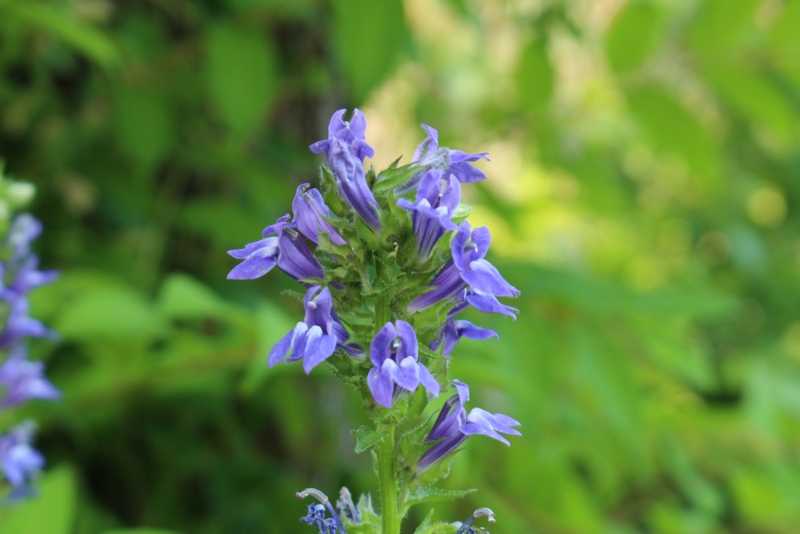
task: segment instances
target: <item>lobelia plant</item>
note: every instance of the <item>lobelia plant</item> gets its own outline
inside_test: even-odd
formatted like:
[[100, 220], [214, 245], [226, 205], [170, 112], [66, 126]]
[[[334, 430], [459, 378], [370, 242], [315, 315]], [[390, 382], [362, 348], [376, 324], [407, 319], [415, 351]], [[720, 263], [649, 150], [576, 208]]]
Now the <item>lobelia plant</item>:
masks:
[[[32, 399], [57, 400], [61, 394], [45, 377], [43, 363], [29, 360], [27, 356], [27, 338], [53, 338], [56, 334], [28, 314], [28, 295], [31, 290], [54, 281], [58, 275], [54, 270], [38, 271], [38, 258], [31, 252], [31, 244], [41, 233], [42, 227], [40, 222], [28, 213], [12, 214], [31, 199], [34, 193], [33, 185], [6, 179], [0, 163], [0, 315], [3, 327], [0, 336], [0, 410], [9, 410]], [[31, 445], [36, 425], [31, 421], [25, 421], [0, 434], [0, 468], [2, 475], [0, 494], [4, 494], [4, 500], [13, 500], [32, 494], [34, 480], [44, 465], [44, 457]]]
[[[372, 424], [355, 429], [356, 452], [372, 451], [379, 481], [380, 515], [374, 510], [369, 494], [362, 495], [357, 506], [345, 487], [334, 506], [324, 493], [310, 487], [296, 495], [315, 498], [302, 519], [323, 534], [372, 533], [399, 534], [401, 521], [412, 505], [465, 495], [475, 490], [450, 491], [437, 488], [435, 483], [448, 475], [452, 459], [468, 436], [481, 434], [510, 445], [501, 434], [518, 435], [516, 419], [477, 408], [466, 411], [470, 387], [448, 376], [450, 357], [461, 338], [486, 339], [498, 334], [456, 317], [470, 305], [483, 312], [503, 314], [515, 319], [518, 310], [500, 302], [497, 297], [514, 297], [519, 294], [485, 258], [492, 238], [487, 228], [472, 228], [466, 219], [472, 209], [461, 203], [461, 185], [486, 179], [485, 174], [471, 164], [488, 154], [471, 154], [439, 146], [437, 130], [423, 124], [427, 136], [418, 146], [409, 165], [398, 166], [399, 158], [383, 172], [365, 171], [363, 161], [375, 153], [365, 140], [366, 118], [357, 108], [350, 121], [344, 120], [345, 109], [336, 112], [330, 121], [328, 138], [310, 145], [312, 152], [326, 154], [328, 165], [321, 166], [319, 191], [306, 183], [297, 188], [290, 213], [264, 229], [260, 240], [228, 253], [241, 261], [229, 274], [228, 279], [249, 280], [263, 276], [276, 266], [307, 288], [304, 298], [305, 317], [272, 348], [267, 365], [301, 360], [306, 374], [323, 362], [341, 379], [360, 393]], [[432, 523], [431, 513], [417, 529], [417, 534], [476, 533], [471, 523], [481, 516], [495, 522], [492, 511], [482, 507], [462, 523]], [[426, 405], [451, 384], [457, 393], [446, 400], [438, 415], [424, 416]]]

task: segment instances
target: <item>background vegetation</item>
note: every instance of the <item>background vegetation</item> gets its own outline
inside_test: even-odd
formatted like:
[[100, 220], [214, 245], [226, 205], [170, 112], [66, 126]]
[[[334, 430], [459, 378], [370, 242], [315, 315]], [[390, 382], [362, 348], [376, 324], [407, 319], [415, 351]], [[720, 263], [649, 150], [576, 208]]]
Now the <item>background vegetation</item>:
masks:
[[499, 521], [493, 533], [795, 533], [800, 529], [800, 219], [800, 0], [291, 0], [0, 0], [0, 153], [10, 174], [38, 184], [34, 213], [46, 226], [38, 245], [44, 267], [61, 269], [62, 280], [34, 294], [34, 313], [62, 333], [60, 344], [34, 344], [65, 400], [57, 404], [38, 404], [12, 417], [34, 416], [41, 422], [38, 444], [49, 460], [39, 499], [3, 511], [1, 531], [16, 534], [89, 534], [142, 525], [191, 534], [295, 533], [311, 530], [297, 521], [306, 508], [292, 492], [311, 485], [333, 494], [344, 483], [356, 494], [376, 490], [369, 457], [352, 453], [360, 411], [356, 397], [321, 367], [306, 378], [299, 365], [265, 369], [268, 348], [299, 318], [300, 305], [282, 293], [291, 280], [277, 272], [254, 283], [225, 281], [235, 262], [224, 253], [255, 239], [263, 227], [288, 210], [296, 184], [314, 179], [319, 161], [306, 146], [323, 137], [332, 110], [357, 106], [366, 112], [376, 169], [411, 151], [423, 137], [420, 121], [436, 126], [444, 146], [491, 153], [487, 182], [466, 189], [478, 222], [492, 227], [493, 261], [521, 292], [519, 321], [474, 315], [472, 320], [500, 331], [501, 341], [462, 342], [455, 354], [454, 375], [472, 385], [475, 404], [519, 418], [524, 436], [508, 448], [477, 437], [455, 462], [451, 488], [479, 487], [469, 499], [437, 506], [436, 519], [463, 519], [477, 506], [491, 506]]

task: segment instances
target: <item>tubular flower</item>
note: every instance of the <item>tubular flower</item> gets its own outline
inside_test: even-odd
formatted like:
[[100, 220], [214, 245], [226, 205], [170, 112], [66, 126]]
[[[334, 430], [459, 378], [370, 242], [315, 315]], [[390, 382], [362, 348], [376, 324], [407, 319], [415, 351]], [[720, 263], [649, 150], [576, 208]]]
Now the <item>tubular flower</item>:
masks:
[[492, 414], [479, 408], [473, 408], [468, 415], [463, 405], [469, 400], [469, 387], [458, 380], [452, 380], [458, 393], [446, 401], [425, 441], [428, 442], [439, 441], [424, 454], [418, 464], [418, 470], [423, 471], [455, 450], [471, 435], [480, 434], [490, 437], [510, 446], [510, 442], [499, 433], [518, 436], [522, 434], [511, 427], [520, 426], [519, 422], [503, 414]]
[[[486, 179], [485, 173], [470, 164], [481, 159], [489, 160], [488, 152], [469, 154], [462, 151], [439, 146], [438, 137], [438, 131], [434, 128], [422, 123], [422, 128], [426, 131], [427, 137], [417, 146], [412, 159], [412, 163], [430, 168], [437, 168], [442, 170], [446, 176], [453, 174], [460, 183], [473, 183]], [[419, 184], [422, 178], [421, 174], [417, 174], [398, 189], [399, 194], [411, 191]]]
[[[334, 353], [337, 347], [341, 347], [353, 355], [364, 350], [356, 345], [345, 345], [349, 335], [339, 320], [332, 306], [332, 297], [328, 287], [312, 286], [308, 290], [304, 299], [305, 315], [304, 321], [300, 322], [277, 343], [270, 352], [268, 359], [268, 366], [272, 367], [281, 361], [292, 362], [302, 359], [304, 371], [308, 374], [316, 366], [324, 361]], [[287, 359], [290, 350], [292, 355]]]
[[346, 110], [342, 109], [335, 112], [330, 120], [328, 129], [329, 139], [318, 141], [309, 146], [310, 150], [316, 154], [325, 152], [327, 156], [331, 147], [331, 142], [335, 139], [343, 142], [347, 145], [353, 147], [353, 152], [362, 162], [367, 157], [373, 157], [375, 151], [365, 142], [366, 123], [366, 119], [363, 113], [356, 108], [350, 121], [342, 120]]
[[453, 318], [448, 318], [442, 328], [439, 338], [430, 345], [431, 350], [436, 350], [441, 343], [444, 342], [443, 353], [445, 356], [449, 356], [455, 348], [458, 342], [463, 337], [476, 340], [481, 340], [488, 339], [492, 337], [499, 338], [499, 336], [495, 331], [477, 326], [466, 320], [456, 320]]
[[7, 408], [21, 404], [30, 399], [58, 400], [62, 395], [44, 375], [44, 365], [40, 362], [31, 362], [26, 359], [23, 346], [19, 345], [13, 349], [5, 362], [0, 367], [0, 387], [5, 393], [0, 403], [0, 408]]
[[8, 498], [13, 499], [23, 497], [30, 493], [30, 484], [44, 465], [44, 457], [31, 446], [34, 429], [33, 422], [24, 422], [0, 437], [0, 467], [6, 480], [12, 485], [12, 491]]
[[418, 362], [418, 345], [416, 335], [411, 325], [405, 321], [397, 320], [395, 325], [388, 321], [371, 342], [370, 357], [374, 366], [369, 372], [367, 382], [376, 402], [386, 407], [391, 408], [396, 389], [394, 385], [411, 392], [415, 391], [420, 383], [434, 396], [439, 396], [440, 386], [430, 372], [422, 363]]
[[441, 170], [435, 169], [426, 172], [421, 180], [414, 204], [402, 198], [397, 201], [397, 205], [412, 212], [413, 229], [417, 239], [417, 257], [422, 261], [428, 258], [433, 247], [445, 232], [456, 230], [457, 226], [451, 220], [454, 212], [460, 202], [460, 186], [454, 175], [450, 175], [446, 178]]
[[330, 211], [324, 201], [320, 192], [314, 188], [310, 188], [310, 184], [306, 183], [298, 186], [292, 205], [295, 220], [298, 231], [315, 244], [318, 244], [320, 232], [327, 233], [334, 244], [339, 245], [346, 245], [347, 243], [333, 226], [327, 220], [330, 216]]
[[287, 214], [278, 219], [276, 223], [265, 228], [262, 234], [263, 239], [246, 245], [243, 249], [229, 250], [228, 254], [234, 258], [244, 260], [228, 273], [227, 279], [250, 280], [258, 278], [269, 272], [276, 265], [287, 274], [296, 280], [311, 278], [324, 278], [324, 273], [322, 267], [313, 256], [297, 229], [296, 223], [289, 221], [291, 215]]
[[452, 258], [429, 284], [434, 289], [422, 295], [410, 303], [409, 311], [419, 311], [440, 301], [454, 297], [469, 286], [475, 291], [481, 292], [476, 300], [484, 305], [485, 296], [495, 297], [499, 296], [516, 297], [520, 292], [508, 283], [491, 263], [484, 259], [491, 241], [491, 236], [487, 227], [479, 227], [471, 230], [468, 222], [464, 220], [459, 227], [452, 244]]
[[366, 181], [363, 163], [364, 157], [372, 157], [374, 151], [365, 141], [366, 120], [362, 112], [356, 109], [352, 121], [342, 121], [344, 110], [339, 110], [333, 115], [329, 127], [329, 139], [316, 142], [309, 147], [313, 153], [325, 153], [332, 170], [342, 197], [370, 227], [377, 231], [381, 229], [378, 214], [380, 208]]

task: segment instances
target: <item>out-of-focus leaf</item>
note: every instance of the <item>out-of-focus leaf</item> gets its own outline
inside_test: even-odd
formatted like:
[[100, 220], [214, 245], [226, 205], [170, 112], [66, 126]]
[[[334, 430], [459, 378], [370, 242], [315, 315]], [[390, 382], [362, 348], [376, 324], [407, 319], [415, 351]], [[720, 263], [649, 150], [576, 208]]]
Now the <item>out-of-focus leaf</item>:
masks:
[[776, 86], [764, 77], [736, 66], [723, 67], [717, 66], [706, 71], [706, 76], [717, 89], [722, 97], [726, 101], [753, 124], [769, 130], [781, 143], [785, 147], [791, 143], [796, 143], [798, 135], [797, 116], [795, 108], [784, 96]]
[[77, 298], [57, 319], [54, 327], [64, 339], [81, 340], [114, 339], [125, 338], [146, 339], [162, 332], [164, 328], [163, 319], [144, 298], [132, 290], [122, 287], [117, 287], [95, 292], [89, 292]]
[[747, 29], [753, 25], [753, 11], [760, 0], [709, 0], [699, 3], [699, 13], [690, 30], [690, 41], [693, 48], [700, 53], [711, 55], [727, 55], [734, 54]]
[[99, 29], [76, 18], [73, 14], [43, 2], [26, 1], [24, 2], [0, 2], [0, 19], [7, 17], [13, 17], [25, 23], [38, 28], [63, 40], [103, 66], [108, 67], [116, 65], [120, 60], [119, 50], [113, 40], [105, 33]]
[[124, 151], [134, 157], [138, 164], [147, 169], [157, 162], [170, 148], [174, 140], [174, 126], [169, 105], [163, 92], [149, 87], [139, 87], [123, 86], [118, 93], [116, 101], [116, 127], [118, 137]]
[[180, 534], [176, 531], [148, 528], [134, 528], [132, 529], [121, 529], [115, 530], [105, 531], [101, 534]]
[[216, 317], [224, 313], [228, 306], [209, 289], [198, 281], [183, 273], [176, 273], [168, 276], [162, 285], [157, 304], [159, 311], [166, 317], [176, 318], [191, 317], [195, 318], [204, 317]]
[[334, 14], [333, 39], [339, 59], [349, 82], [351, 92], [356, 102], [362, 102], [371, 90], [377, 86], [394, 68], [400, 51], [409, 42], [402, 0], [384, 0], [377, 2], [365, 2], [358, 0], [338, 0], [333, 3]]
[[9, 506], [5, 505], [0, 520], [0, 532], [19, 534], [71, 534], [75, 518], [76, 492], [75, 475], [71, 467], [61, 466], [44, 474], [38, 481], [38, 495], [33, 498], [24, 500]]
[[287, 314], [273, 303], [269, 301], [261, 301], [258, 306], [255, 319], [258, 336], [255, 356], [249, 366], [240, 386], [246, 394], [252, 394], [268, 374], [274, 375], [288, 369], [288, 366], [277, 366], [268, 370], [267, 363], [270, 351], [279, 340], [294, 327], [296, 323], [291, 322]]
[[522, 107], [529, 112], [536, 112], [540, 110], [549, 102], [554, 90], [554, 71], [548, 55], [546, 43], [543, 39], [535, 39], [523, 48], [516, 74], [516, 83], [518, 98]]
[[635, 117], [649, 136], [657, 149], [664, 152], [681, 156], [693, 171], [709, 185], [715, 185], [719, 180], [719, 157], [713, 139], [696, 117], [671, 95], [662, 89], [650, 86], [631, 91], [627, 94], [629, 103]]
[[246, 133], [258, 124], [269, 107], [276, 91], [278, 80], [276, 53], [272, 45], [262, 33], [257, 30], [242, 26], [218, 25], [209, 31], [207, 38], [207, 82], [210, 93], [222, 118], [235, 134], [241, 135]]
[[641, 66], [652, 53], [659, 42], [659, 32], [661, 19], [659, 11], [653, 3], [644, 1], [632, 1], [624, 6], [617, 15], [608, 31], [605, 47], [606, 55], [612, 68], [619, 73], [629, 71]]

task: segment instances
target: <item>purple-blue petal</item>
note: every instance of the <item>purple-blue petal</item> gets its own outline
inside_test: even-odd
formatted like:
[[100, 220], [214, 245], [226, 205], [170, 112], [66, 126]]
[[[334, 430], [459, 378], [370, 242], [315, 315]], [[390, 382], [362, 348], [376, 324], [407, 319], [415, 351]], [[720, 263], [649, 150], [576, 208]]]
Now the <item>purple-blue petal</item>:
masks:
[[391, 356], [390, 346], [396, 337], [395, 327], [391, 322], [387, 322], [376, 335], [370, 346], [370, 357], [373, 364], [377, 367], [381, 367], [386, 360]]

